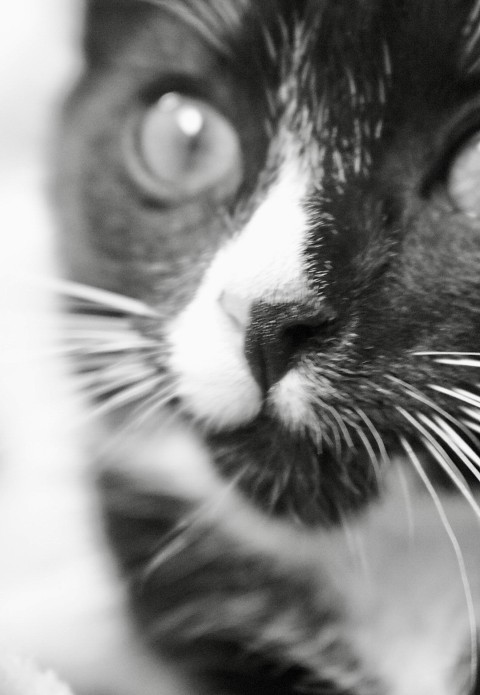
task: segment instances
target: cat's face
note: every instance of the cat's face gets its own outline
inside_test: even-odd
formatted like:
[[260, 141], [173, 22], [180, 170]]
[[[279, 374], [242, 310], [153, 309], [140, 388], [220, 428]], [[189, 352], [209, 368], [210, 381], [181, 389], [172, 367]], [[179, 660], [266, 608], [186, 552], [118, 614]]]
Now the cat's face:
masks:
[[[420, 449], [440, 466], [475, 466], [480, 397], [474, 378], [477, 347], [480, 289], [480, 5], [472, 0], [275, 2], [186, 0], [96, 0], [89, 3], [86, 74], [67, 107], [60, 178], [65, 224], [64, 251], [73, 279], [134, 297], [157, 313], [125, 323], [124, 316], [111, 317], [112, 346], [105, 362], [100, 359], [102, 341], [90, 345], [103, 395], [132, 403], [130, 417], [159, 424], [174, 414], [200, 437], [211, 461], [266, 511], [288, 514], [308, 522], [335, 520], [376, 493], [382, 468], [398, 450]], [[103, 370], [120, 365], [116, 381]]]

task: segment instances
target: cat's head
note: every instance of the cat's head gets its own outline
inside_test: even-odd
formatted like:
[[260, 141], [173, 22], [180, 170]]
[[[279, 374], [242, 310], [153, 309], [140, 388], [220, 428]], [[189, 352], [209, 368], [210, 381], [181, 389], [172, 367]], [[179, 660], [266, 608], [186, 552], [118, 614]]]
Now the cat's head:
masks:
[[480, 390], [476, 385], [480, 318], [480, 3], [470, 0], [340, 0], [287, 2], [268, 0], [91, 0], [88, 5], [85, 72], [66, 109], [59, 180], [64, 222], [63, 251], [72, 279], [136, 298], [153, 309], [144, 316], [139, 308], [98, 319], [111, 324], [111, 347], [93, 339], [88, 350], [99, 393], [160, 424], [173, 414], [200, 436], [214, 464], [265, 510], [312, 522], [335, 520], [376, 494], [388, 458], [403, 449], [418, 467], [417, 448], [460, 481], [454, 465], [477, 466], [475, 433], [480, 427]]

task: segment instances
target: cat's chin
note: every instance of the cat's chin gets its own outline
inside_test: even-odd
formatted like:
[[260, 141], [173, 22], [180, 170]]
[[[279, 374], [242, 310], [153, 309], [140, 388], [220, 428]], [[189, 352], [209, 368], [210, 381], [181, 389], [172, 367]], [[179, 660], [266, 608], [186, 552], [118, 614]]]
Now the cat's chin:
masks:
[[222, 475], [234, 481], [244, 496], [265, 514], [309, 526], [327, 526], [344, 522], [349, 515], [357, 513], [380, 492], [381, 482], [368, 456], [361, 451], [334, 451], [325, 444], [321, 446], [306, 434], [301, 435], [290, 433], [267, 415], [262, 415], [249, 425], [234, 431], [203, 435], [215, 465]]
[[369, 457], [360, 447], [335, 450], [307, 433], [290, 432], [273, 414], [265, 412], [248, 425], [233, 430], [213, 431], [174, 405], [165, 417], [136, 429], [125, 427], [129, 420], [128, 410], [109, 419], [110, 443], [107, 454], [103, 456], [103, 465], [107, 470], [116, 469], [150, 488], [182, 495], [188, 499], [206, 499], [220, 490], [223, 481], [233, 485], [245, 500], [266, 516], [308, 526], [329, 526], [344, 522], [349, 516], [359, 513], [379, 494], [382, 482]]

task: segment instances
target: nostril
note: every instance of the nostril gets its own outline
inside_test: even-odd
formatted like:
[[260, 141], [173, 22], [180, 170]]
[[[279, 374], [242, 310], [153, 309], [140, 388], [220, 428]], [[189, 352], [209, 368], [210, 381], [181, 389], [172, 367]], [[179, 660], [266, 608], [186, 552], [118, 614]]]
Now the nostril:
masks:
[[334, 313], [324, 305], [319, 309], [310, 305], [298, 304], [269, 304], [261, 302], [251, 307], [251, 318], [245, 341], [245, 353], [254, 377], [265, 391], [284, 376], [298, 354], [312, 339], [331, 334], [335, 321]]
[[285, 329], [283, 339], [288, 346], [291, 354], [294, 355], [301, 349], [314, 337], [318, 334], [319, 325], [323, 325], [323, 321], [321, 324], [313, 325], [298, 324], [298, 325], [291, 326]]

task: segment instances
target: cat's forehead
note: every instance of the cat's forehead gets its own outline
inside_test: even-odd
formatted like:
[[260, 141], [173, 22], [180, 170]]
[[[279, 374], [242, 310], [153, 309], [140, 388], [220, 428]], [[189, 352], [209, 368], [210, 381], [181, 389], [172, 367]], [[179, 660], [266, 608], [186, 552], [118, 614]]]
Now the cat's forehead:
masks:
[[[412, 189], [420, 190], [426, 177], [438, 164], [442, 142], [462, 104], [477, 98], [480, 61], [480, 0], [244, 0], [93, 0], [89, 0], [86, 38], [88, 99], [102, 117], [84, 119], [85, 130], [104, 129], [106, 138], [120, 137], [126, 127], [122, 114], [149, 109], [159, 96], [172, 90], [200, 98], [222, 112], [233, 125], [242, 143], [245, 213], [238, 221], [239, 228], [263, 199], [270, 184], [284, 172], [301, 174], [304, 205], [310, 227], [322, 226], [323, 251], [327, 252], [327, 237], [337, 249], [339, 240], [348, 239], [348, 251], [338, 248], [339, 268], [344, 258], [365, 242], [359, 229], [371, 235], [384, 222], [378, 201], [386, 199], [394, 214], [408, 206]], [[182, 236], [169, 234], [159, 241], [157, 222], [148, 233], [163, 256], [171, 245], [173, 259], [183, 250]], [[190, 224], [190, 210], [165, 207], [161, 212], [164, 229]], [[115, 232], [110, 241], [122, 259], [131, 251]], [[217, 236], [210, 231], [199, 243], [199, 254], [216, 244]], [[217, 235], [227, 236], [221, 228]]]
[[[479, 58], [480, 20], [480, 0], [425, 0], [421, 3], [411, 0], [299, 0], [292, 2], [285, 0], [224, 0], [221, 4], [212, 0], [121, 0], [125, 4], [138, 7], [147, 4], [175, 15], [202, 35], [215, 46], [232, 53], [241, 48], [241, 38], [249, 48], [254, 50], [266, 39], [270, 44], [270, 57], [274, 59], [275, 51], [285, 47], [285, 37], [292, 25], [301, 24], [305, 30], [305, 35], [316, 34], [318, 47], [341, 48], [348, 60], [348, 47], [355, 44], [356, 37], [361, 36], [365, 48], [369, 42], [378, 44], [382, 32], [394, 39], [403, 39], [408, 32], [412, 40], [410, 51], [413, 58], [421, 49], [439, 57], [445, 48], [458, 48], [466, 58]], [[93, 0], [93, 4], [101, 4], [107, 0]]]
[[[294, 3], [283, 0], [225, 0], [221, 3], [210, 0], [124, 0], [117, 4], [111, 0], [89, 0], [94, 14], [99, 6], [110, 7], [110, 21], [120, 5], [130, 11], [141, 13], [153, 11], [147, 22], [143, 21], [139, 50], [144, 52], [144, 60], [161, 69], [168, 40], [165, 33], [177, 36], [178, 48], [198, 39], [206, 49], [205, 64], [200, 65], [208, 79], [208, 51], [212, 60], [218, 58], [247, 83], [261, 83], [273, 103], [281, 95], [286, 103], [294, 101], [297, 112], [299, 99], [318, 110], [318, 98], [339, 111], [332, 116], [341, 129], [342, 120], [352, 123], [362, 100], [367, 107], [396, 98], [420, 110], [431, 103], [435, 110], [443, 101], [458, 100], [458, 91], [471, 88], [472, 79], [477, 81], [480, 68], [480, 0], [424, 0], [420, 3], [412, 0], [298, 0]], [[390, 93], [386, 83], [393, 70], [394, 78]], [[115, 21], [121, 32], [130, 22]], [[112, 41], [112, 52], [118, 52], [118, 42]], [[116, 28], [109, 23], [108, 34], [115, 34]], [[453, 84], [456, 90], [455, 97], [451, 95]], [[144, 40], [150, 32], [151, 42]], [[378, 120], [376, 113], [368, 117]]]

